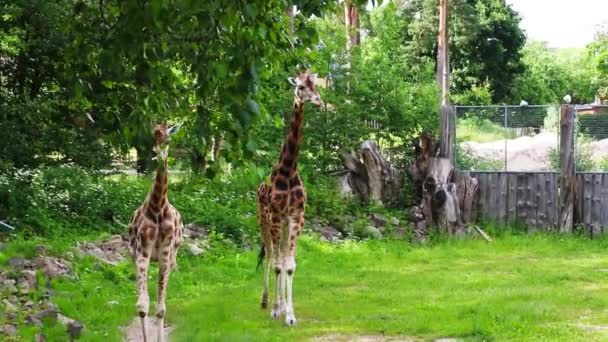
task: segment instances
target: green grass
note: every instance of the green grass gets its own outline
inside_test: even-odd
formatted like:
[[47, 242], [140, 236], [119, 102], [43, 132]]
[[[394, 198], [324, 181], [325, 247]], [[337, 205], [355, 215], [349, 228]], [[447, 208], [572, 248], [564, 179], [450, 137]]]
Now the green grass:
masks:
[[[348, 242], [336, 247], [305, 235], [299, 244], [298, 267], [294, 284], [294, 297], [298, 326], [290, 329], [281, 321], [270, 321], [268, 311], [259, 308], [262, 274], [255, 271], [255, 251], [240, 253], [231, 246], [214, 243], [213, 251], [199, 258], [181, 255], [179, 271], [172, 274], [169, 286], [167, 320], [176, 326], [172, 341], [253, 341], [308, 340], [314, 337], [332, 334], [349, 336], [382, 334], [390, 336], [406, 336], [424, 340], [440, 337], [457, 337], [473, 341], [596, 341], [608, 339], [607, 330], [587, 331], [580, 326], [604, 326], [608, 320], [608, 258], [606, 251], [608, 240], [591, 240], [550, 236], [505, 236], [491, 243], [475, 240], [438, 242], [430, 246], [412, 246], [405, 242], [387, 241]], [[63, 280], [55, 283], [56, 294], [54, 300], [66, 315], [80, 319], [86, 324], [85, 341], [120, 341], [120, 327], [128, 324], [135, 314], [135, 285], [131, 264], [116, 267], [102, 266], [90, 259], [77, 262], [78, 282]], [[49, 340], [58, 341], [67, 339], [61, 329], [56, 326], [44, 328]], [[21, 326], [24, 340], [31, 340], [36, 328]], [[6, 253], [16, 253], [18, 248], [9, 246]], [[155, 292], [151, 284], [152, 299]]]
[[[472, 141], [480, 143], [492, 142], [505, 139], [505, 129], [501, 126], [490, 121], [490, 120], [472, 117], [474, 118], [465, 119], [463, 118], [457, 120], [457, 124], [456, 129], [458, 142]], [[513, 139], [514, 135], [511, 133], [507, 133], [506, 139]]]

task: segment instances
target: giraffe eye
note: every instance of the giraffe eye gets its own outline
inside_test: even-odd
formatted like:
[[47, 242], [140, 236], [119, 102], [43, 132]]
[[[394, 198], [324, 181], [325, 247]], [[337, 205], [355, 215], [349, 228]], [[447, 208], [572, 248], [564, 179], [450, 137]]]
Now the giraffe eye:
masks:
[[299, 90], [304, 90], [305, 88], [305, 87], [301, 85], [299, 86], [298, 87]]

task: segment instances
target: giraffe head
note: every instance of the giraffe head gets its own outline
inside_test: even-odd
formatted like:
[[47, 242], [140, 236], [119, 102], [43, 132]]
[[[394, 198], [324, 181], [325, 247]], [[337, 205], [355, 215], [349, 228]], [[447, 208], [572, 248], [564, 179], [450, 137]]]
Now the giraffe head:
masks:
[[168, 128], [166, 124], [162, 123], [155, 126], [153, 130], [155, 139], [155, 145], [153, 149], [156, 154], [156, 159], [160, 161], [166, 161], [168, 156], [168, 151], [170, 140], [170, 136], [178, 131], [181, 125], [175, 125]]
[[295, 87], [295, 99], [296, 103], [302, 104], [306, 102], [310, 102], [318, 106], [319, 106], [323, 103], [319, 94], [315, 87], [317, 79], [317, 74], [310, 73], [306, 71], [301, 73], [295, 78], [291, 77], [288, 78], [289, 82]]

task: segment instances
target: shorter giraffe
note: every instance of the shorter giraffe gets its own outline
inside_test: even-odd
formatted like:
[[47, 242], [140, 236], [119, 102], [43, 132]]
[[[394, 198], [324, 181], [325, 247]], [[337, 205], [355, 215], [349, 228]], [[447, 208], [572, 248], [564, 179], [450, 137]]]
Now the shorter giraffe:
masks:
[[293, 111], [289, 132], [282, 147], [279, 160], [275, 166], [267, 182], [262, 183], [258, 191], [258, 217], [261, 228], [261, 234], [263, 242], [259, 261], [264, 263], [264, 280], [261, 307], [266, 308], [268, 304], [268, 294], [270, 270], [273, 265], [275, 274], [275, 297], [271, 314], [273, 320], [285, 314], [285, 322], [291, 326], [297, 324], [292, 301], [292, 288], [296, 265], [295, 258], [296, 243], [304, 224], [304, 214], [306, 199], [306, 192], [297, 170], [299, 150], [302, 139], [303, 115], [303, 107], [305, 102], [310, 102], [316, 105], [322, 105], [321, 99], [315, 88], [316, 74], [305, 72], [289, 80], [295, 88]]
[[183, 227], [181, 216], [177, 209], [169, 203], [167, 196], [167, 159], [170, 136], [179, 129], [175, 126], [168, 128], [162, 124], [155, 127], [154, 132], [156, 143], [153, 150], [156, 154], [157, 166], [154, 184], [143, 204], [134, 212], [129, 223], [129, 246], [136, 266], [138, 296], [137, 305], [137, 310], [141, 320], [144, 342], [147, 341], [145, 320], [149, 309], [149, 298], [147, 288], [147, 280], [150, 261], [159, 261], [159, 272], [156, 314], [158, 321], [158, 333], [157, 341], [164, 342], [164, 327], [166, 288], [171, 268], [175, 268], [177, 251], [182, 239]]

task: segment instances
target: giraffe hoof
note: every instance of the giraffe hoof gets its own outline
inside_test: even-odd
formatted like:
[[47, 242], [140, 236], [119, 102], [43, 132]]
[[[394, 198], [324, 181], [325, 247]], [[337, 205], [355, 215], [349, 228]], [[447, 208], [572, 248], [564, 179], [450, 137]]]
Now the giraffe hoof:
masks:
[[261, 302], [261, 309], [266, 309], [268, 307], [268, 303], [266, 302]]
[[285, 321], [288, 326], [295, 326], [297, 322], [295, 316], [291, 315], [288, 315]]
[[274, 319], [278, 319], [283, 313], [281, 309], [273, 309], [271, 312], [271, 318]]

